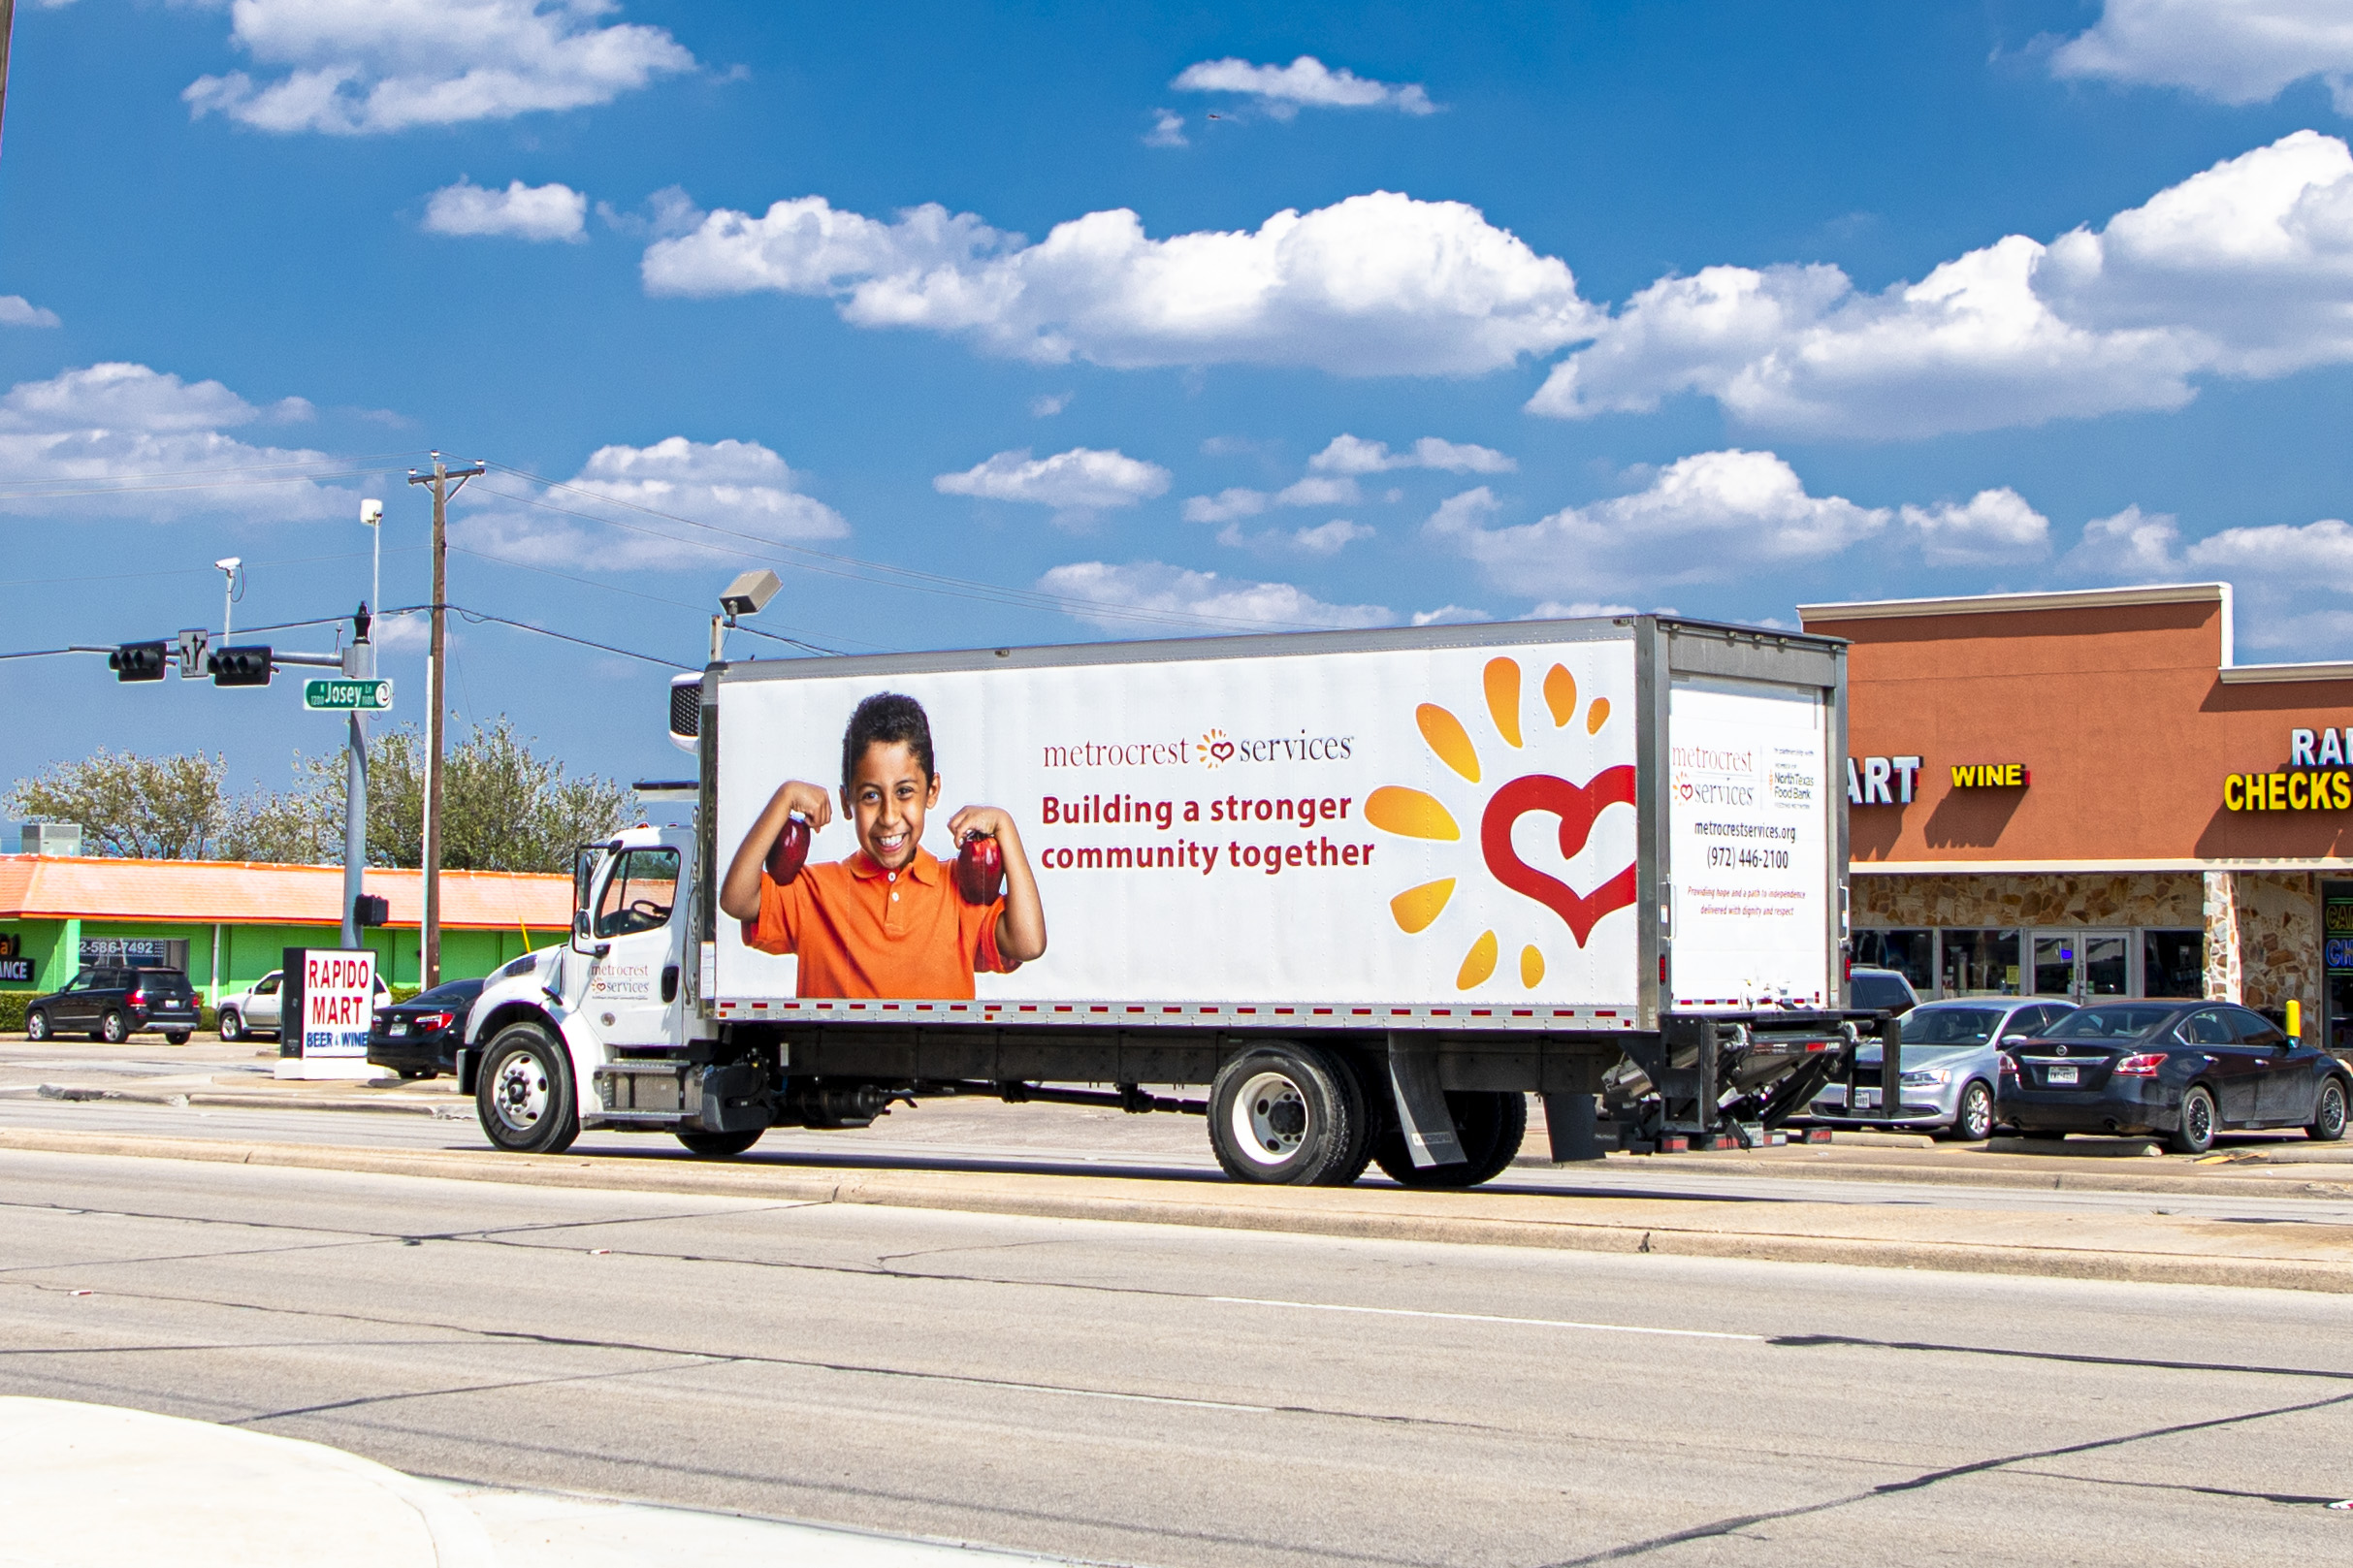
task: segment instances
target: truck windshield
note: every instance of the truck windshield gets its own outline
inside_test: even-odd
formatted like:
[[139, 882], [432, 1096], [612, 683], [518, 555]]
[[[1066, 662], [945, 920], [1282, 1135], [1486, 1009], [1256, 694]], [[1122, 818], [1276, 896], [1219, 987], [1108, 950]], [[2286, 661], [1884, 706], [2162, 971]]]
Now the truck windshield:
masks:
[[669, 848], [634, 848], [623, 852], [607, 880], [597, 910], [594, 933], [600, 939], [659, 928], [668, 923], [675, 902], [680, 867], [680, 852]]

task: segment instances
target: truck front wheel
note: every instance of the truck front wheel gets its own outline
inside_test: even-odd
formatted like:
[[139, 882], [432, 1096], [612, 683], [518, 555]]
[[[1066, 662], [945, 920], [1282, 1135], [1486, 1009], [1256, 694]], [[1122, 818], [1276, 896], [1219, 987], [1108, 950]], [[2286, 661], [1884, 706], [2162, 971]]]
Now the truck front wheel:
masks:
[[1526, 1094], [1515, 1091], [1449, 1091], [1444, 1096], [1466, 1161], [1431, 1167], [1414, 1167], [1402, 1129], [1388, 1125], [1373, 1148], [1373, 1158], [1385, 1173], [1402, 1186], [1422, 1188], [1463, 1188], [1482, 1184], [1507, 1168], [1523, 1144], [1527, 1123]]
[[478, 1076], [476, 1095], [478, 1119], [486, 1136], [498, 1147], [514, 1152], [557, 1154], [571, 1145], [579, 1131], [576, 1093], [567, 1053], [546, 1030], [535, 1023], [520, 1022], [503, 1029], [491, 1042]]
[[1369, 1131], [1366, 1108], [1354, 1075], [1323, 1051], [1312, 1046], [1281, 1044], [1252, 1047], [1224, 1066], [1212, 1084], [1209, 1119], [1211, 1142], [1221, 1167], [1233, 1179], [1270, 1184], [1345, 1185], [1362, 1170]]

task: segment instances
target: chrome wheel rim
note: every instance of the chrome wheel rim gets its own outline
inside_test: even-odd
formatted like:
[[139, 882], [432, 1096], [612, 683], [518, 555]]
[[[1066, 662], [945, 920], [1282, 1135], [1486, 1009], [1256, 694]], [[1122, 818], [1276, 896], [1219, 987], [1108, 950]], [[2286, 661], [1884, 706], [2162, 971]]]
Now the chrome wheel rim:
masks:
[[1305, 1098], [1297, 1082], [1284, 1072], [1270, 1071], [1254, 1074], [1245, 1082], [1232, 1104], [1231, 1128], [1235, 1146], [1256, 1165], [1273, 1168], [1290, 1161], [1305, 1143], [1312, 1122]]
[[2331, 1083], [2324, 1089], [2318, 1122], [2323, 1131], [2333, 1136], [2343, 1133], [2346, 1115], [2346, 1106], [2342, 1088]]
[[1962, 1109], [1963, 1131], [1970, 1139], [1985, 1138], [1991, 1132], [1992, 1108], [1990, 1096], [1982, 1089], [1973, 1088], [1965, 1093]]
[[533, 1052], [521, 1051], [507, 1057], [500, 1066], [493, 1084], [492, 1104], [497, 1115], [504, 1127], [517, 1132], [529, 1132], [547, 1110], [551, 1084], [544, 1065]]
[[47, 1038], [48, 1026], [46, 1015], [37, 1013], [32, 1016], [27, 1028], [28, 1039], [39, 1040]]
[[2195, 1142], [2204, 1143], [2212, 1134], [2212, 1115], [2210, 1106], [2203, 1095], [2193, 1097], [2184, 1113], [2189, 1136]]

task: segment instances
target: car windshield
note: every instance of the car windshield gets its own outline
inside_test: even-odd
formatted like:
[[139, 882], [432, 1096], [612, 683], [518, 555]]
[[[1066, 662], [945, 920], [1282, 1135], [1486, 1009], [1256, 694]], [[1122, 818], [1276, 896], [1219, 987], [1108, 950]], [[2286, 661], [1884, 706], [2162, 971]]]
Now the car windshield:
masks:
[[2178, 1010], [2171, 1006], [2124, 1006], [2087, 1007], [2071, 1014], [2046, 1032], [2045, 1038], [2070, 1040], [2128, 1039], [2144, 1034], [2160, 1026]]
[[1915, 1009], [1904, 1017], [1902, 1033], [1904, 1046], [1981, 1044], [1989, 1040], [2004, 1014], [2000, 1008], [1966, 1007], [1945, 1008], [1928, 1007]]

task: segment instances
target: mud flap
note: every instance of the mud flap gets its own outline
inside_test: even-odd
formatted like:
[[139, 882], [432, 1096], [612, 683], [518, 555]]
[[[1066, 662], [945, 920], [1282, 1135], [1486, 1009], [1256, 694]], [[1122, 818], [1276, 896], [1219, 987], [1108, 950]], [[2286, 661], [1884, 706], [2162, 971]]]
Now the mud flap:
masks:
[[1545, 1113], [1552, 1159], [1556, 1164], [1598, 1160], [1604, 1157], [1597, 1140], [1596, 1096], [1590, 1093], [1548, 1093], [1541, 1096]]
[[1440, 1084], [1435, 1051], [1416, 1046], [1392, 1034], [1389, 1052], [1389, 1068], [1398, 1119], [1412, 1164], [1419, 1168], [1465, 1163], [1465, 1156]]

